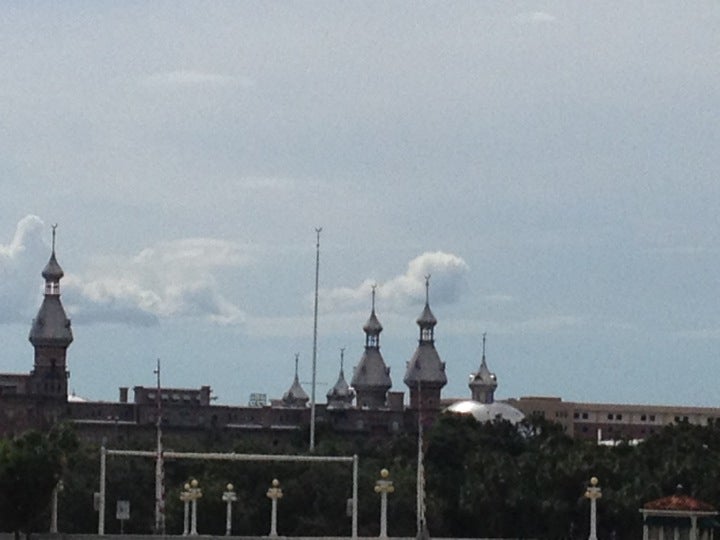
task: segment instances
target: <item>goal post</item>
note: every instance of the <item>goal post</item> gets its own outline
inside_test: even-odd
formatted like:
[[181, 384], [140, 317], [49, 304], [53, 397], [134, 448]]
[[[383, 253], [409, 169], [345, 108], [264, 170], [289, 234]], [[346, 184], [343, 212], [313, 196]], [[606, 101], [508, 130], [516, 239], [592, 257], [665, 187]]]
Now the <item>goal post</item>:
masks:
[[[318, 463], [352, 463], [352, 513], [351, 536], [353, 540], [357, 539], [358, 525], [358, 455], [348, 456], [307, 456], [263, 454], [219, 453], [184, 452], [167, 451], [163, 453], [163, 459], [192, 459], [208, 461], [242, 461], [265, 462], [295, 462]], [[100, 455], [100, 485], [98, 507], [98, 535], [104, 535], [106, 496], [106, 464], [108, 456], [157, 458], [157, 451], [127, 450], [109, 449], [102, 445]]]

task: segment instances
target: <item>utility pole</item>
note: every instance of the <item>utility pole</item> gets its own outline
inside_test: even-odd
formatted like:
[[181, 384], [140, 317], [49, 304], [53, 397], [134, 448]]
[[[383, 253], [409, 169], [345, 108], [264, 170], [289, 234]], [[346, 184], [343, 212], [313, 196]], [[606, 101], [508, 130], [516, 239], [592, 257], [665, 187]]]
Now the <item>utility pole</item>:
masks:
[[311, 399], [310, 437], [309, 449], [312, 453], [315, 448], [315, 414], [316, 398], [317, 344], [318, 303], [319, 274], [320, 239], [321, 227], [315, 228], [316, 236], [316, 256], [315, 279], [314, 310], [313, 335], [312, 372]]

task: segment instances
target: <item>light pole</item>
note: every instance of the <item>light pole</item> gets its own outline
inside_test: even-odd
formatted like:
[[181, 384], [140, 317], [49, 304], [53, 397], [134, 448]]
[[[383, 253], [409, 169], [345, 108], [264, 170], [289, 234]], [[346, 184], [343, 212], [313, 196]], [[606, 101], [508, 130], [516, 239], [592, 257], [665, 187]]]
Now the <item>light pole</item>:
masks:
[[197, 500], [202, 497], [202, 490], [198, 486], [198, 482], [195, 478], [190, 483], [189, 496], [191, 504], [191, 525], [189, 535], [197, 535]]
[[271, 526], [269, 536], [272, 537], [277, 537], [277, 502], [283, 495], [278, 479], [272, 479], [272, 485], [267, 492], [267, 497], [271, 499]]
[[51, 513], [50, 533], [58, 533], [58, 500], [59, 492], [63, 490], [64, 486], [62, 480], [59, 480], [52, 492]]
[[387, 469], [383, 468], [380, 472], [381, 479], [377, 480], [374, 488], [375, 492], [380, 494], [381, 499], [380, 520], [380, 532], [379, 537], [384, 540], [388, 538], [387, 533], [387, 495], [394, 492], [393, 481], [388, 480], [389, 472]]
[[183, 536], [187, 536], [189, 532], [189, 506], [191, 493], [190, 491], [191, 487], [189, 483], [185, 483], [179, 497], [183, 504], [184, 513], [183, 516]]
[[585, 497], [590, 500], [590, 531], [588, 540], [597, 540], [597, 523], [596, 500], [602, 497], [601, 489], [598, 485], [598, 478], [593, 476], [590, 480], [590, 485], [586, 488]]
[[237, 496], [234, 490], [234, 484], [228, 483], [226, 487], [226, 491], [222, 494], [222, 499], [226, 504], [226, 531], [225, 533], [228, 537], [231, 533], [232, 517], [232, 503], [237, 501]]

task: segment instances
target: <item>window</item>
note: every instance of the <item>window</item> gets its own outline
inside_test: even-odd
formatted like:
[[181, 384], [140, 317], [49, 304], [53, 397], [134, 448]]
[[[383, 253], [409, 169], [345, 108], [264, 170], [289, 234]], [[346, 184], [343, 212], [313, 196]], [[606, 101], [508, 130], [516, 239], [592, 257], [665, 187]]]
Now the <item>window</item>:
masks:
[[651, 422], [654, 422], [655, 420], [655, 415], [650, 415], [650, 417], [649, 418]]
[[612, 420], [613, 419], [613, 415], [612, 414], [608, 414], [607, 417], [608, 420]]
[[574, 415], [574, 419], [578, 419], [580, 416], [581, 415], [577, 412], [575, 412]]
[[622, 420], [622, 414], [617, 414], [616, 417], [617, 420]]
[[587, 412], [583, 412], [582, 415], [582, 419], [588, 419], [588, 414]]
[[647, 417], [646, 416], [644, 413], [643, 416], [642, 414], [640, 418], [641, 420], [641, 421], [645, 422]]

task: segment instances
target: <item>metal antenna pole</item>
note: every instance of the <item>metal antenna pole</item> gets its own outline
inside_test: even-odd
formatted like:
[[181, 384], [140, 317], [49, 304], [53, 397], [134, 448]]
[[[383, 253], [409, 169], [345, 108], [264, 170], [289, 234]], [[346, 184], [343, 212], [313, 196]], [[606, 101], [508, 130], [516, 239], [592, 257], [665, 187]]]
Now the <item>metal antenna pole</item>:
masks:
[[417, 531], [416, 540], [429, 540], [429, 534], [426, 521], [426, 504], [424, 460], [424, 454], [423, 449], [424, 443], [423, 424], [422, 415], [423, 405], [421, 389], [421, 381], [418, 381], [418, 454], [417, 458], [418, 462], [417, 467]]
[[157, 417], [156, 428], [157, 444], [156, 449], [155, 508], [155, 533], [165, 535], [164, 502], [164, 465], [162, 441], [162, 410], [161, 387], [161, 371], [160, 360], [158, 357], [155, 373], [157, 377], [156, 402], [157, 406]]
[[316, 257], [315, 280], [314, 311], [313, 336], [312, 371], [311, 402], [310, 437], [309, 450], [313, 453], [315, 446], [315, 417], [316, 395], [316, 374], [317, 352], [317, 333], [318, 311], [319, 266], [320, 244], [320, 235], [322, 227], [315, 229], [317, 239], [316, 244]]

